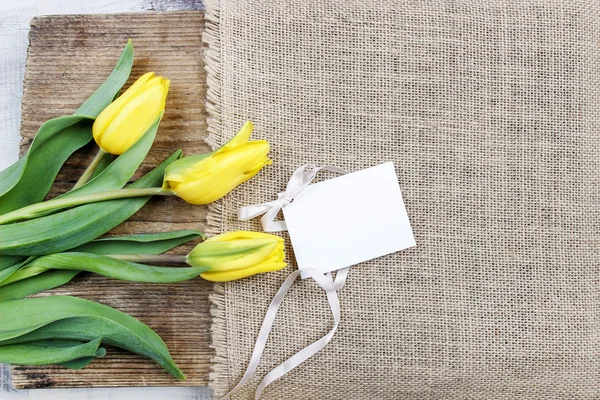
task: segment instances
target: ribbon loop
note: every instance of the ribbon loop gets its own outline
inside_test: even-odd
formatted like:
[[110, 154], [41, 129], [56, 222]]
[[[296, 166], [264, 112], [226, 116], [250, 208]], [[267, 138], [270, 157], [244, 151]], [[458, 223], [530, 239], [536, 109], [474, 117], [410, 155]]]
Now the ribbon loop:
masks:
[[[266, 387], [295, 368], [325, 347], [333, 337], [339, 325], [341, 314], [339, 299], [337, 293], [344, 285], [349, 269], [348, 267], [338, 270], [335, 280], [331, 277], [331, 273], [323, 274], [317, 270], [308, 268], [304, 270], [326, 293], [334, 321], [332, 329], [324, 336], [298, 352], [268, 373], [263, 379], [257, 388], [255, 394], [255, 400], [258, 400], [261, 394]], [[289, 289], [300, 274], [301, 270], [296, 270], [288, 276], [274, 297], [268, 308], [256, 341], [247, 369], [239, 383], [222, 398], [227, 398], [251, 379], [259, 364], [263, 353], [277, 313]]]
[[264, 232], [278, 232], [287, 230], [287, 226], [284, 221], [276, 221], [277, 215], [282, 208], [290, 204], [299, 193], [307, 187], [311, 183], [318, 172], [322, 170], [326, 170], [342, 174], [348, 173], [343, 169], [338, 167], [332, 166], [303, 165], [295, 170], [288, 183], [285, 191], [278, 194], [278, 199], [274, 201], [251, 205], [240, 208], [238, 212], [238, 219], [244, 221], [263, 215], [261, 221]]

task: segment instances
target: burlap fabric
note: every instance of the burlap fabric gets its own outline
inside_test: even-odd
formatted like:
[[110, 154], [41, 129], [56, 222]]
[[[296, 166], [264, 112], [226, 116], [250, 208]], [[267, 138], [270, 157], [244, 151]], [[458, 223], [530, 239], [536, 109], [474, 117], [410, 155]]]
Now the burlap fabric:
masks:
[[[487, 0], [421, 1], [297, 0], [291, 1], [209, 0], [207, 4], [208, 27], [206, 31], [211, 141], [216, 145], [230, 138], [247, 118], [255, 121], [255, 137], [271, 141], [273, 164], [212, 208], [210, 217], [215, 231], [261, 228], [258, 221], [239, 223], [235, 215], [240, 206], [274, 199], [296, 167], [306, 163], [330, 164], [354, 170], [394, 160], [418, 247], [353, 267], [341, 296], [342, 324], [328, 348], [267, 389], [264, 399], [513, 399], [600, 398], [600, 162], [600, 89], [600, 3], [596, 1], [511, 1]], [[266, 308], [285, 277], [294, 267], [290, 248], [287, 270], [217, 286], [213, 301], [213, 344], [217, 352], [211, 386], [221, 395], [236, 384], [245, 369]], [[254, 387], [266, 372], [328, 331], [332, 324], [323, 293], [308, 280], [297, 283], [284, 303], [255, 381], [233, 398], [251, 398]]]

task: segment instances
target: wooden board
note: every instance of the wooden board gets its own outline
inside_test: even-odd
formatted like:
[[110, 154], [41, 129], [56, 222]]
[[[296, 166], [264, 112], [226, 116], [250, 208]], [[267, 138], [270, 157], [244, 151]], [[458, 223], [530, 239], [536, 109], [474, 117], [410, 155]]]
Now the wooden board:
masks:
[[[165, 115], [153, 148], [136, 176], [141, 175], [179, 148], [189, 155], [210, 151], [204, 142], [207, 116], [204, 106], [206, 80], [202, 58], [203, 13], [194, 11], [181, 12], [102, 15], [45, 16], [32, 19], [24, 85], [21, 133], [24, 139], [21, 145], [22, 152], [27, 148], [40, 125], [50, 118], [71, 114], [97, 88], [110, 72], [128, 38], [132, 38], [135, 50], [135, 58], [130, 83], [145, 72], [151, 71], [172, 79]], [[177, 381], [150, 360], [111, 347], [107, 355], [82, 371], [73, 371], [57, 367], [12, 367], [13, 384], [16, 389], [52, 387], [177, 386], [203, 386], [207, 384], [210, 360], [213, 354], [209, 347], [209, 295], [213, 285], [198, 278], [188, 282], [166, 285], [139, 284], [107, 279], [86, 273], [69, 284], [49, 293], [79, 296], [114, 307], [139, 319], [151, 327], [163, 338], [176, 362], [189, 378], [184, 382]], [[142, 233], [181, 229], [204, 229], [206, 225], [206, 207], [190, 206], [177, 198], [162, 198], [153, 200], [128, 221], [113, 230], [110, 234]], [[97, 150], [94, 142], [74, 155], [60, 174], [51, 196], [70, 189]], [[191, 249], [192, 245], [176, 250], [183, 255]]]

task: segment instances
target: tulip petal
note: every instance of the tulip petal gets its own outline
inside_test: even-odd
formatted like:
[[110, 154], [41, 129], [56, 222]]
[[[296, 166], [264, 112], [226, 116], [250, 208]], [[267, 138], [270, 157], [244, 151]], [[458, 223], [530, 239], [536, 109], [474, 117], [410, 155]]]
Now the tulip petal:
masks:
[[251, 121], [247, 121], [242, 127], [238, 133], [229, 141], [218, 150], [217, 149], [217, 153], [222, 153], [230, 151], [235, 149], [247, 143], [248, 142], [253, 130], [253, 125]]
[[193, 181], [189, 182], [182, 182], [184, 183], [171, 182], [170, 186], [174, 191], [177, 196], [185, 200], [187, 203], [197, 205], [202, 205], [211, 203], [219, 199], [223, 196], [223, 191], [220, 186], [212, 185], [207, 185], [206, 182], [200, 181]]
[[196, 180], [205, 175], [215, 172], [218, 167], [215, 161], [209, 157], [215, 153], [213, 152], [194, 156], [184, 157], [174, 162], [168, 166], [165, 172], [165, 180], [171, 182], [183, 182]]
[[119, 113], [128, 100], [139, 93], [146, 83], [154, 76], [154, 72], [148, 72], [139, 78], [121, 95], [114, 101], [107, 106], [98, 116], [94, 124], [93, 131], [94, 138], [97, 143], [101, 142], [107, 128], [112, 121], [115, 115]]
[[205, 240], [205, 242], [220, 241], [227, 241], [241, 239], [252, 239], [269, 238], [278, 242], [283, 243], [284, 239], [278, 236], [262, 232], [244, 231], [231, 231], [233, 232], [228, 232], [214, 236]]
[[236, 280], [248, 277], [254, 275], [269, 272], [280, 270], [286, 267], [287, 263], [266, 263], [240, 270], [221, 272], [206, 272], [199, 275], [206, 280], [216, 282], [224, 282]]

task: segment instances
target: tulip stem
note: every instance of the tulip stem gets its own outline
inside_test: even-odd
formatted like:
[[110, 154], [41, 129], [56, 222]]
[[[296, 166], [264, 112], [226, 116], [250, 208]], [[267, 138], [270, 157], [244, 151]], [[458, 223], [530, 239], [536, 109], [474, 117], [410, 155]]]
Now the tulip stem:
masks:
[[39, 203], [33, 204], [0, 216], [0, 225], [21, 220], [25, 220], [35, 218], [41, 216], [41, 214], [45, 215], [50, 211], [55, 211], [80, 205], [97, 202], [126, 198], [139, 197], [158, 195], [165, 196], [174, 195], [173, 190], [159, 187], [153, 187], [149, 188], [128, 188], [103, 192], [70, 197], [58, 198]]
[[93, 160], [88, 166], [84, 172], [75, 184], [73, 190], [83, 185], [89, 181], [98, 165], [102, 159], [105, 154], [108, 154], [101, 148], [100, 148]]
[[187, 256], [183, 255], [168, 255], [162, 254], [158, 255], [144, 254], [137, 254], [135, 255], [109, 255], [107, 256], [125, 261], [140, 263], [155, 263], [160, 264], [164, 263], [171, 264], [187, 264]]

